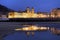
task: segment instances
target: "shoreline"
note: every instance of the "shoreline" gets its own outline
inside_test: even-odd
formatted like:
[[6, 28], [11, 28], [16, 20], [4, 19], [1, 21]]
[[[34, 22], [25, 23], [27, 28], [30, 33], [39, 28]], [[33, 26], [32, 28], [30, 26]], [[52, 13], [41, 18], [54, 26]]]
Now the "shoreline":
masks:
[[0, 20], [0, 22], [60, 22], [60, 18], [10, 18], [7, 20]]

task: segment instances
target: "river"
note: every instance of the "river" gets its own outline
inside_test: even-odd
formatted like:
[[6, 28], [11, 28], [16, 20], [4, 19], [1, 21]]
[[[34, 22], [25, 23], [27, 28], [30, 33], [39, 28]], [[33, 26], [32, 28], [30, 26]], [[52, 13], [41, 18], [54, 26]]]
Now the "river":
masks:
[[[49, 31], [43, 31], [39, 32], [34, 32], [34, 36], [33, 37], [31, 33], [28, 37], [25, 33], [26, 32], [17, 32], [10, 34], [5, 37], [4, 36], [4, 40], [60, 40], [60, 35], [51, 34], [53, 33]], [[0, 22], [0, 26], [2, 29], [5, 28], [10, 27], [8, 28], [20, 27], [24, 27], [20, 25], [26, 24], [25, 25], [29, 24], [27, 25], [34, 25], [47, 27], [51, 27], [60, 28], [60, 22]]]

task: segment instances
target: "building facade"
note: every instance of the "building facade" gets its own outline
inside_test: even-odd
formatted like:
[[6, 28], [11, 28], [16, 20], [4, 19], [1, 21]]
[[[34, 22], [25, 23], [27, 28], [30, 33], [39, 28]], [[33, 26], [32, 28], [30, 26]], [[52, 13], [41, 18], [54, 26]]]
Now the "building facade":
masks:
[[51, 12], [51, 17], [56, 18], [60, 18], [60, 8], [56, 8], [57, 9], [53, 9]]
[[12, 11], [8, 13], [8, 18], [60, 18], [60, 8], [53, 9], [50, 14], [46, 12], [39, 12], [35, 13], [34, 10], [33, 6], [31, 10], [29, 9], [31, 8], [27, 7], [26, 10], [27, 11], [17, 12]]
[[33, 6], [31, 12], [29, 7], [27, 7], [26, 12], [9, 12], [8, 14], [8, 18], [43, 18], [50, 17], [48, 15], [41, 13], [35, 13], [34, 10]]

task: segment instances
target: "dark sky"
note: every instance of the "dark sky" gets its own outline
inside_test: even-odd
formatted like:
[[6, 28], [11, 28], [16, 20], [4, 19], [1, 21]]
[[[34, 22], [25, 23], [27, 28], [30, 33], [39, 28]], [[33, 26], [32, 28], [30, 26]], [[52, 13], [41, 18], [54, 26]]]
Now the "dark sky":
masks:
[[35, 8], [35, 12], [39, 11], [50, 12], [51, 10], [51, 9], [60, 7], [60, 0], [0, 0], [0, 4], [1, 4], [11, 9], [13, 9], [17, 11], [20, 10], [25, 10], [28, 5], [30, 8], [33, 7]]

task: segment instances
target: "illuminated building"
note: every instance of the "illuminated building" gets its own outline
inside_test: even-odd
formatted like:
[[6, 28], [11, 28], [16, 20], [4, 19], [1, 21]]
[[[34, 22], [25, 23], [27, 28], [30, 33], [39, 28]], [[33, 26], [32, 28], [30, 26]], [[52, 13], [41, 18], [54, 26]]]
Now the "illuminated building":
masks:
[[60, 9], [58, 8], [52, 10], [50, 14], [47, 12], [39, 12], [35, 13], [34, 10], [33, 6], [31, 10], [30, 9], [28, 6], [25, 11], [19, 12], [15, 12], [13, 11], [8, 13], [8, 18], [50, 18], [48, 17], [55, 18], [59, 18], [60, 16]]
[[44, 18], [49, 16], [45, 14], [39, 14], [34, 12], [34, 8], [32, 6], [32, 10], [30, 11], [29, 7], [27, 7], [26, 12], [9, 12], [8, 14], [8, 18]]
[[48, 18], [49, 17], [49, 13], [47, 12], [38, 12], [37, 15], [38, 13], [38, 18]]
[[52, 10], [51, 13], [51, 17], [55, 18], [59, 18], [60, 16], [60, 8], [56, 8]]
[[60, 17], [60, 8], [57, 8], [57, 17]]

